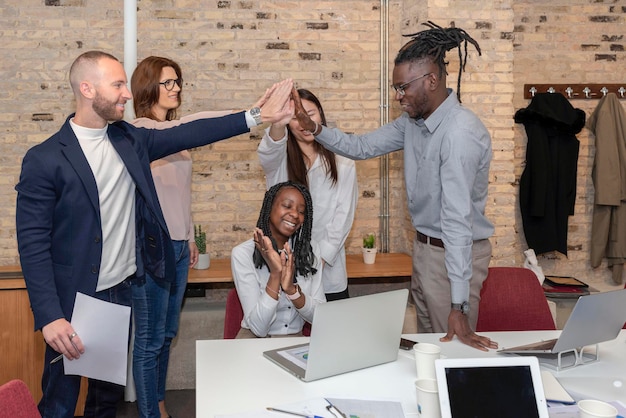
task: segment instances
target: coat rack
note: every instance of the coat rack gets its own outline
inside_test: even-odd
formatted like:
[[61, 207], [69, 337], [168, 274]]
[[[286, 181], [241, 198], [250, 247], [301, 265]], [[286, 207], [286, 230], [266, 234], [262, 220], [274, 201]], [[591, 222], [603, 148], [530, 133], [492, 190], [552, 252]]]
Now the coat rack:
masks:
[[626, 83], [620, 84], [524, 84], [524, 99], [532, 99], [536, 93], [560, 93], [568, 99], [580, 99], [584, 100], [595, 99], [600, 99], [610, 92], [615, 93], [619, 99], [626, 99]]

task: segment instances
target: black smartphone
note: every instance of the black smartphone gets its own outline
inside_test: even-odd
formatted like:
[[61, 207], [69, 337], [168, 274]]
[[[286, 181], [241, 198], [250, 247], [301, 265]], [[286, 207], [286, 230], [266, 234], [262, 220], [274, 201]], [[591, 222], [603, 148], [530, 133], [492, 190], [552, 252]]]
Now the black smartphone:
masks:
[[400, 349], [407, 350], [411, 350], [416, 343], [416, 342], [403, 338], [401, 338], [400, 343]]

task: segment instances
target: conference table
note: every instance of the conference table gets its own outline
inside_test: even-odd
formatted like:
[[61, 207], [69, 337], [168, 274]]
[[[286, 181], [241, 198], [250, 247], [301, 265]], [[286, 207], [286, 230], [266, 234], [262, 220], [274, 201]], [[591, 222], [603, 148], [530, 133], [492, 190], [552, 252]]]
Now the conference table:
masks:
[[[196, 417], [250, 413], [264, 410], [269, 406], [278, 406], [314, 398], [385, 400], [400, 402], [406, 417], [417, 416], [416, 395], [414, 385], [416, 378], [416, 369], [412, 351], [399, 350], [398, 360], [384, 364], [311, 382], [304, 383], [264, 357], [262, 353], [267, 350], [307, 342], [310, 337], [276, 338], [229, 340], [197, 340], [196, 345]], [[626, 330], [622, 330], [617, 339], [599, 344], [598, 348], [599, 360], [560, 371], [542, 363], [541, 369], [551, 371], [574, 399], [594, 399], [626, 402]], [[445, 343], [439, 342], [440, 334], [405, 334], [404, 337], [413, 341], [440, 344], [443, 356], [450, 358], [490, 357], [508, 355], [492, 350], [484, 352], [462, 344], [458, 339]], [[480, 333], [498, 342], [500, 347], [511, 347], [546, 339], [556, 338], [561, 331], [488, 332]], [[357, 356], [360, 348], [355, 343], [354, 351]]]

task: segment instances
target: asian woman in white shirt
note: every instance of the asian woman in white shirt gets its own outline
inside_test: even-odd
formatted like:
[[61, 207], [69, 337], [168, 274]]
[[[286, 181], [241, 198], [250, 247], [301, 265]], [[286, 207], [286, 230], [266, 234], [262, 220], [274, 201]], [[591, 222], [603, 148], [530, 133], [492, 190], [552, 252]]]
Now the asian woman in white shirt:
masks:
[[[310, 132], [302, 129], [295, 118], [286, 118], [268, 127], [257, 151], [266, 177], [267, 187], [288, 180], [303, 184], [309, 188], [312, 197], [314, 216], [312, 237], [319, 245], [324, 268], [322, 280], [326, 297], [330, 301], [349, 297], [346, 266], [345, 243], [352, 226], [358, 197], [356, 170], [354, 161], [337, 155], [321, 146]], [[326, 125], [326, 118], [320, 102], [316, 96], [307, 89], [298, 90], [303, 105], [310, 118], [319, 124]]]

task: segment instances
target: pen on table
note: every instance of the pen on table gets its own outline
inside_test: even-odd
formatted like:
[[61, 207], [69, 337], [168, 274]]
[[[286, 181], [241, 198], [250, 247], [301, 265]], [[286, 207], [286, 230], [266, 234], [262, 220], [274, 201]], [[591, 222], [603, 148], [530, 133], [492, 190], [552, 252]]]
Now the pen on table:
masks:
[[347, 416], [342, 412], [328, 400], [329, 399], [324, 398], [329, 405], [327, 406], [326, 407], [327, 410], [332, 413], [335, 417], [340, 418], [347, 418]]
[[265, 408], [270, 411], [283, 413], [286, 414], [308, 418], [323, 418], [323, 417], [315, 415], [309, 415], [296, 412], [289, 411], [281, 409], [270, 407]]

